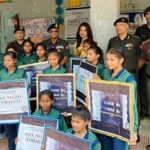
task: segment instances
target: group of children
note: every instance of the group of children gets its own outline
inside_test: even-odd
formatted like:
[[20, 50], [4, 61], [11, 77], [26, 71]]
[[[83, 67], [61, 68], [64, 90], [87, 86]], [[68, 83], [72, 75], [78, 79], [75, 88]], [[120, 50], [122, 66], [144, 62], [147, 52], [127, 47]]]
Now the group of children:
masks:
[[[92, 40], [92, 35], [88, 35], [89, 38], [85, 38], [84, 27], [84, 23], [82, 31], [79, 28], [79, 36], [83, 36], [80, 38], [80, 42], [76, 44], [75, 56], [78, 57], [85, 58], [87, 62], [97, 67], [97, 74], [93, 74], [93, 79], [98, 80], [117, 81], [122, 82], [126, 82], [134, 84], [135, 96], [133, 108], [134, 112], [134, 131], [135, 133], [132, 140], [132, 144], [135, 144], [137, 139], [138, 119], [137, 109], [136, 88], [136, 83], [134, 78], [132, 74], [130, 74], [127, 70], [123, 68], [123, 64], [125, 60], [125, 56], [121, 47], [115, 47], [109, 50], [107, 50], [105, 60], [107, 67], [105, 67], [103, 57], [103, 52], [97, 44], [97, 43]], [[92, 142], [92, 150], [100, 150], [101, 148], [104, 150], [129, 150], [129, 144], [116, 138], [109, 137], [104, 135], [96, 135], [87, 128], [91, 120], [90, 113], [86, 106], [80, 105], [74, 108], [72, 112], [71, 123], [72, 128], [68, 129], [66, 122], [64, 118], [59, 111], [53, 107], [54, 99], [55, 99], [52, 92], [48, 90], [45, 90], [39, 93], [39, 103], [40, 109], [33, 113], [33, 115], [44, 117], [59, 119], [59, 130], [66, 132], [69, 134], [73, 134], [81, 138], [86, 139]], [[14, 46], [9, 45], [6, 50], [6, 52], [2, 58], [2, 64], [0, 72], [0, 81], [12, 80], [19, 79], [28, 78], [24, 70], [18, 68], [18, 66], [23, 65], [40, 62], [48, 61], [49, 67], [43, 70], [43, 74], [64, 74], [68, 72], [67, 67], [60, 65], [60, 55], [57, 50], [53, 50], [47, 53], [46, 49], [43, 43], [38, 43], [35, 48], [35, 52], [33, 51], [34, 47], [31, 41], [27, 39], [23, 43], [23, 52], [19, 53]], [[8, 143], [9, 150], [15, 150], [15, 138], [17, 137], [17, 133], [18, 125], [16, 124], [5, 124], [4, 128]], [[98, 138], [103, 140], [100, 141], [99, 142]], [[80, 49], [82, 46], [82, 50]]]

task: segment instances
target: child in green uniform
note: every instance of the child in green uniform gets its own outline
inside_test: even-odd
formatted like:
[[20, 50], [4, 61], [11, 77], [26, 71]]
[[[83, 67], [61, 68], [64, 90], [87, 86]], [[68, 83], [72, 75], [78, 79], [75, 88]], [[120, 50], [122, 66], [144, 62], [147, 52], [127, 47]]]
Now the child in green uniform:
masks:
[[[136, 95], [137, 90], [136, 83], [135, 79], [132, 74], [130, 74], [127, 70], [123, 68], [123, 65], [125, 58], [123, 51], [124, 50], [120, 47], [114, 47], [107, 51], [106, 56], [106, 62], [108, 66], [108, 68], [112, 71], [110, 75], [109, 76], [109, 80], [107, 77], [107, 80], [113, 81], [117, 81], [131, 83], [134, 85], [135, 91], [135, 96], [133, 105], [134, 117], [134, 133], [133, 138], [131, 144], [134, 145], [136, 144], [137, 139], [138, 121], [137, 104], [137, 99]], [[127, 143], [116, 138], [112, 138], [107, 136], [104, 136], [103, 139], [105, 138], [105, 140], [102, 144], [102, 148], [104, 149], [104, 150], [128, 150], [130, 149], [128, 144]], [[104, 143], [104, 148], [103, 147], [103, 146]], [[104, 78], [105, 80], [105, 77]]]
[[47, 60], [47, 54], [45, 45], [42, 43], [38, 43], [36, 46], [37, 62], [43, 62]]
[[108, 73], [108, 71], [105, 66], [101, 63], [103, 59], [102, 56], [103, 58], [103, 54], [101, 49], [97, 46], [90, 46], [92, 47], [88, 48], [87, 53], [87, 58], [88, 62], [97, 67], [97, 71], [97, 75], [95, 75], [94, 74], [94, 79], [95, 77], [96, 79], [98, 74], [98, 78], [99, 77], [102, 79], [103, 79], [105, 75], [105, 79], [106, 77], [106, 76]]
[[48, 61], [50, 65], [49, 67], [43, 70], [43, 73], [46, 74], [62, 74], [66, 73], [66, 69], [62, 66], [60, 64], [60, 55], [58, 51], [54, 50], [54, 51], [49, 52], [48, 57]]
[[90, 121], [91, 118], [89, 110], [84, 106], [79, 105], [75, 108], [74, 109], [72, 113], [71, 121], [72, 129], [70, 129], [69, 128], [68, 133], [76, 135], [76, 136], [81, 138], [84, 139], [89, 140], [92, 144], [92, 150], [100, 150], [100, 143], [98, 139], [94, 133], [89, 130], [91, 129], [88, 129], [88, 125]]
[[[16, 64], [17, 60], [17, 56], [16, 53], [12, 52], [8, 52], [4, 54], [4, 60], [3, 62], [4, 66], [0, 72], [0, 81], [5, 81], [19, 79], [27, 78], [27, 76], [25, 72], [24, 71], [24, 70], [17, 68]], [[18, 125], [16, 124], [5, 124], [4, 127], [5, 132], [8, 142], [8, 146], [9, 150], [15, 150], [15, 139], [17, 135], [17, 131]]]
[[35, 54], [33, 50], [34, 46], [33, 43], [29, 40], [27, 38], [25, 41], [24, 39], [23, 46], [23, 51], [25, 51], [21, 54], [20, 55], [19, 59], [23, 64], [24, 65], [34, 63], [36, 62], [36, 57], [37, 59], [36, 52]]
[[38, 110], [32, 114], [38, 116], [39, 116], [47, 118], [59, 119], [59, 130], [64, 131], [68, 130], [67, 129], [67, 126], [65, 121], [63, 117], [60, 112], [53, 107], [54, 99], [53, 93], [52, 92], [48, 90], [43, 90], [45, 91], [41, 91], [39, 94], [39, 106], [40, 106], [39, 110]]

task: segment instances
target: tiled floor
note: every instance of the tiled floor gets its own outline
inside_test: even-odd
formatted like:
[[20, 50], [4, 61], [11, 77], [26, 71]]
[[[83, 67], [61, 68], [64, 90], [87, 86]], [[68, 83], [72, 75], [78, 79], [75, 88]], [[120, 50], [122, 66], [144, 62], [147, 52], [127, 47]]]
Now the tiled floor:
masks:
[[[142, 135], [141, 139], [142, 137], [142, 143], [140, 143], [136, 146], [139, 148], [133, 147], [132, 150], [145, 150], [147, 149], [145, 148], [148, 143], [150, 144], [150, 118], [145, 118], [147, 119], [142, 120], [140, 126], [140, 135]], [[6, 139], [1, 139], [0, 142], [0, 150], [8, 150], [7, 147], [7, 143]], [[147, 137], [146, 140], [143, 140], [143, 135]], [[144, 146], [144, 149], [143, 148]]]

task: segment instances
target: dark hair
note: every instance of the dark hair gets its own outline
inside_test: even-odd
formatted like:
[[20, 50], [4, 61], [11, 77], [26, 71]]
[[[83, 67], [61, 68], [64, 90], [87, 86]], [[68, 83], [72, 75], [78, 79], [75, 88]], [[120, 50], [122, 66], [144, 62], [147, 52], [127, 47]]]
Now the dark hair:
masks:
[[40, 92], [39, 95], [39, 101], [43, 95], [48, 95], [48, 96], [53, 102], [54, 98], [53, 92], [52, 92], [49, 90], [44, 90]]
[[37, 43], [37, 44], [35, 48], [37, 51], [38, 46], [41, 46], [46, 52], [46, 46], [41, 42], [42, 43]]
[[80, 35], [80, 29], [83, 25], [85, 27], [87, 31], [87, 35], [89, 39], [93, 39], [93, 36], [92, 31], [90, 25], [86, 22], [84, 22], [80, 24], [78, 28], [76, 36], [77, 42], [76, 48], [78, 48], [80, 45], [82, 41], [82, 39]]
[[89, 39], [85, 39], [83, 42], [83, 44], [87, 43], [91, 46], [97, 46], [97, 44], [93, 39], [87, 38]]
[[18, 53], [16, 47], [15, 46], [10, 44], [10, 46], [9, 44], [6, 48], [5, 53], [9, 51], [7, 50], [11, 48], [15, 51], [16, 55]]
[[25, 39], [22, 44], [23, 46], [23, 48], [26, 43], [30, 43], [30, 44], [32, 47], [31, 51], [34, 51], [34, 43], [29, 39]]
[[99, 54], [100, 56], [98, 60], [99, 63], [104, 64], [103, 51], [101, 48], [95, 45], [93, 45], [89, 47], [88, 50], [94, 50], [92, 51], [96, 54]]
[[144, 15], [145, 17], [147, 13], [150, 12], [150, 6], [148, 7], [144, 10]]
[[123, 48], [121, 47], [114, 47], [112, 48], [106, 51], [108, 52], [105, 53], [108, 53], [116, 55], [118, 59], [119, 57], [119, 59], [124, 58], [125, 60], [125, 55], [123, 51]]
[[72, 116], [78, 116], [85, 121], [90, 121], [91, 120], [91, 116], [89, 110], [87, 109], [88, 108], [83, 105], [78, 105], [78, 106], [74, 108], [72, 112]]
[[15, 52], [9, 51], [5, 53], [4, 56], [4, 57], [9, 56], [13, 59], [17, 59], [17, 54]]

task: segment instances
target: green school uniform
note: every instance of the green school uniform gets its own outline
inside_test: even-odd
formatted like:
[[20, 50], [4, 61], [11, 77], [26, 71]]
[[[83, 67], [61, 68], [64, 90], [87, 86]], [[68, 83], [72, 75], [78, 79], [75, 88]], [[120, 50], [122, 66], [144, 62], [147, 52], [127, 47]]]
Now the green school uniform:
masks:
[[[92, 150], [100, 150], [101, 146], [99, 141], [95, 134], [88, 129], [87, 128], [87, 132], [83, 139], [88, 140], [92, 143]], [[75, 131], [74, 133], [73, 129], [68, 129], [67, 133], [69, 133], [75, 135]]]
[[65, 120], [59, 111], [53, 108], [52, 108], [50, 112], [48, 114], [44, 114], [40, 108], [38, 111], [37, 111], [32, 114], [36, 116], [41, 116], [46, 118], [59, 119], [59, 130], [63, 131], [67, 131], [68, 127], [67, 129], [67, 125], [65, 121]]
[[32, 52], [29, 56], [25, 55], [25, 53], [22, 53], [19, 58], [19, 61], [24, 65], [28, 64], [35, 63], [37, 58], [36, 53]]
[[0, 63], [3, 63], [3, 53], [0, 52]]
[[27, 78], [27, 76], [24, 70], [20, 69], [17, 67], [16, 68], [14, 72], [10, 74], [9, 74], [8, 70], [4, 67], [3, 67], [0, 72], [0, 81], [11, 80], [20, 79]]
[[95, 66], [97, 66], [97, 75], [102, 79], [106, 78], [105, 79], [105, 80], [109, 79], [109, 70], [104, 66], [106, 65], [101, 65], [103, 64], [99, 63]]
[[66, 73], [66, 69], [62, 66], [61, 66], [56, 69], [54, 69], [50, 66], [51, 67], [48, 67], [45, 69], [43, 71], [44, 74], [62, 74]]

